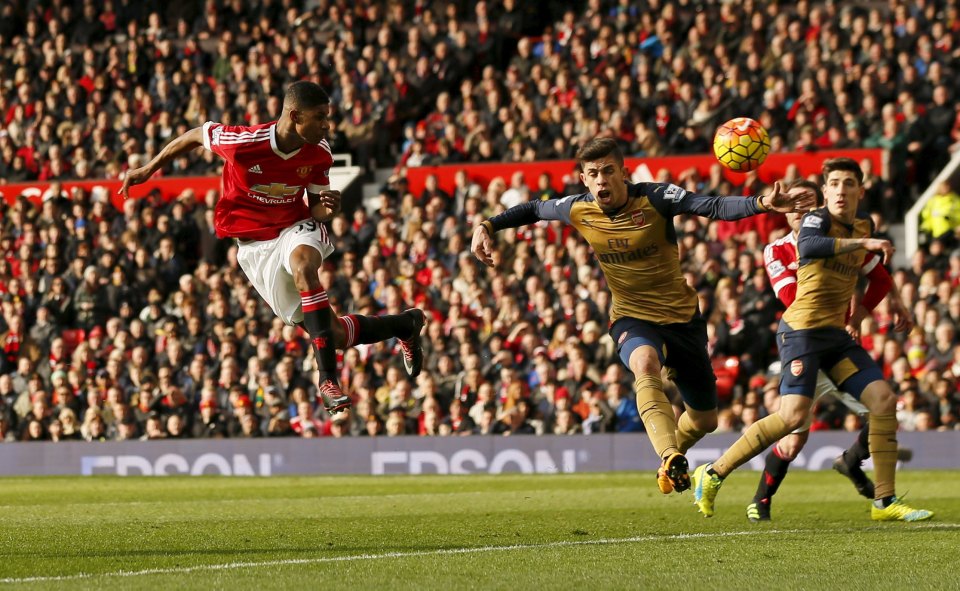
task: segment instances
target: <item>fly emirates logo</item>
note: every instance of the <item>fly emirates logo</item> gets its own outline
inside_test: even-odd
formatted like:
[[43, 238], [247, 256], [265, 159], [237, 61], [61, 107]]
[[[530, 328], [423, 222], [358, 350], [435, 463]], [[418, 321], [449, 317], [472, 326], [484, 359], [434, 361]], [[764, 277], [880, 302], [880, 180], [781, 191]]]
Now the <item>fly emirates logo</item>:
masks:
[[293, 186], [289, 186], [282, 183], [272, 183], [268, 184], [257, 184], [250, 187], [250, 192], [248, 196], [262, 203], [273, 205], [292, 203], [301, 198], [303, 187], [299, 185]]

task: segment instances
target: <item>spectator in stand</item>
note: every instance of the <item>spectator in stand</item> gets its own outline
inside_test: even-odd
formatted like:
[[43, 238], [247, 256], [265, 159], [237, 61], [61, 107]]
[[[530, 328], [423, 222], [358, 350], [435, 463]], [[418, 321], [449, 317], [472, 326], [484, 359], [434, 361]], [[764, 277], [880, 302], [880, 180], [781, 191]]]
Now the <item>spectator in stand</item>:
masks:
[[921, 213], [920, 229], [931, 239], [943, 241], [948, 246], [955, 246], [960, 244], [960, 206], [960, 196], [953, 190], [948, 181], [943, 181], [938, 187], [937, 193], [925, 204]]

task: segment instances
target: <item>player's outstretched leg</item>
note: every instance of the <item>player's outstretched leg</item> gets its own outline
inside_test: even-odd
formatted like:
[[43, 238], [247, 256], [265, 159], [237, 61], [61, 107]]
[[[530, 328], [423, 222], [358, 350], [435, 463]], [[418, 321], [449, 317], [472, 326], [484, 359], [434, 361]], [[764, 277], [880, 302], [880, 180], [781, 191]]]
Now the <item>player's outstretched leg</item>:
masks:
[[290, 257], [290, 262], [294, 283], [300, 294], [303, 317], [303, 325], [307, 331], [317, 359], [319, 374], [318, 387], [323, 404], [328, 413], [333, 414], [343, 411], [351, 406], [351, 400], [341, 390], [337, 376], [336, 341], [333, 325], [333, 319], [327, 294], [319, 280], [318, 271], [323, 261], [322, 255], [316, 248], [306, 245], [301, 245], [296, 247]]
[[359, 344], [370, 344], [394, 338], [398, 339], [403, 356], [405, 369], [411, 377], [416, 377], [422, 371], [423, 356], [420, 340], [420, 334], [426, 320], [424, 311], [413, 308], [400, 314], [379, 316], [347, 315], [338, 319], [345, 334], [344, 349]]
[[868, 440], [869, 425], [864, 425], [854, 443], [839, 456], [835, 460], [833, 464], [834, 470], [851, 480], [858, 493], [868, 499], [875, 499], [875, 489], [874, 484], [862, 469], [862, 463], [869, 457]]
[[809, 431], [805, 430], [787, 435], [772, 446], [771, 451], [767, 456], [764, 469], [753, 501], [747, 508], [747, 517], [752, 522], [767, 521], [771, 519], [771, 507], [773, 498], [786, 476], [791, 463], [803, 448], [809, 436]]
[[[875, 496], [875, 486], [873, 482], [865, 473], [862, 468], [862, 463], [870, 457], [868, 446], [868, 424], [865, 424], [859, 434], [857, 440], [834, 461], [832, 469], [851, 480], [858, 493], [868, 499], [873, 500]], [[912, 450], [898, 446], [897, 453], [897, 461], [908, 462], [912, 457]]]
[[758, 487], [752, 502], [747, 508], [747, 519], [752, 522], [769, 521], [771, 517], [771, 511], [772, 499], [786, 475], [790, 465], [791, 460], [783, 457], [779, 450], [778, 445], [774, 444], [770, 452], [767, 456], [764, 469], [762, 473]]
[[399, 338], [399, 342], [403, 356], [404, 365], [407, 372], [410, 377], [416, 377], [421, 373], [423, 362], [423, 353], [420, 340], [421, 336], [421, 332], [426, 320], [424, 312], [416, 308], [405, 311], [402, 315], [409, 317], [413, 325], [412, 331], [408, 337], [404, 338]]
[[[724, 478], [741, 465], [760, 453], [774, 442], [783, 437], [802, 424], [802, 412], [798, 412], [799, 420], [792, 419], [788, 424], [779, 413], [772, 414], [752, 424], [744, 433], [715, 463], [698, 466], [691, 479], [694, 491], [694, 503], [700, 512], [710, 518], [714, 513], [714, 501]], [[787, 412], [785, 403], [781, 402], [780, 412]], [[804, 397], [791, 396], [792, 400]], [[804, 400], [809, 403], [809, 397]]]
[[341, 390], [337, 376], [336, 346], [333, 332], [329, 327], [331, 313], [327, 295], [323, 288], [301, 292], [305, 326], [309, 335], [318, 363], [319, 377], [318, 389], [323, 406], [328, 414], [333, 415], [348, 409], [352, 404], [351, 399]]

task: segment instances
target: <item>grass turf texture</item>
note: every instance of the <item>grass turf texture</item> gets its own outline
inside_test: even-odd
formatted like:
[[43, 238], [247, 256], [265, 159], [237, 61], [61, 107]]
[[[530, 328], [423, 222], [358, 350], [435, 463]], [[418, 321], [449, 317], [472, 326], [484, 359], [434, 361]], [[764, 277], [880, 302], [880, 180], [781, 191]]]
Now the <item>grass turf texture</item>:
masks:
[[900, 492], [910, 490], [907, 502], [938, 513], [929, 524], [875, 523], [869, 519], [869, 505], [846, 480], [832, 472], [792, 472], [774, 503], [773, 522], [756, 525], [746, 522], [745, 509], [755, 491], [757, 472], [732, 474], [718, 496], [716, 517], [706, 520], [692, 506], [692, 494], [661, 496], [652, 474], [622, 473], [536, 476], [225, 478], [20, 478], [0, 480], [0, 589], [246, 589], [250, 588], [399, 589], [620, 589], [624, 588], [783, 589], [818, 588], [873, 589], [957, 588], [956, 552], [960, 545], [960, 471], [908, 471], [898, 474]]

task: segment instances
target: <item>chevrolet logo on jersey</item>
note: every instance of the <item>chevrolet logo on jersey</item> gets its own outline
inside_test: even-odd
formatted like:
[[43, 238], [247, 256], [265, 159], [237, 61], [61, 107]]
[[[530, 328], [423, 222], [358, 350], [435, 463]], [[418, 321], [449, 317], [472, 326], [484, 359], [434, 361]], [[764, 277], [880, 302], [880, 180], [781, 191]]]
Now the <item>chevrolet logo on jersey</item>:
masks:
[[280, 198], [297, 194], [302, 191], [302, 186], [289, 186], [282, 183], [272, 183], [270, 184], [258, 184], [250, 187], [251, 191], [276, 198]]

